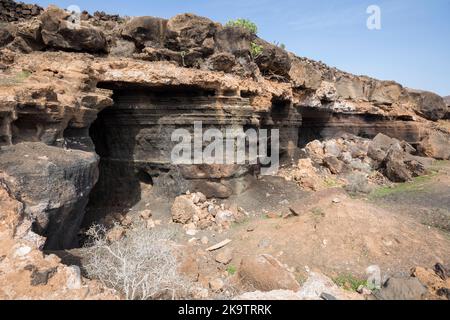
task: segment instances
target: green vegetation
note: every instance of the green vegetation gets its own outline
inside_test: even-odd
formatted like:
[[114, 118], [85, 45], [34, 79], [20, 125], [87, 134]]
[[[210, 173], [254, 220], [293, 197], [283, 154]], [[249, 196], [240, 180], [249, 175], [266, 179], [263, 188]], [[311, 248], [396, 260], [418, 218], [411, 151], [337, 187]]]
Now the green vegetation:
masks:
[[247, 30], [253, 34], [257, 34], [258, 32], [258, 28], [256, 24], [251, 21], [247, 19], [246, 19], [238, 18], [240, 19], [232, 20], [231, 20], [226, 23], [226, 27], [239, 27], [243, 28]]
[[324, 179], [324, 183], [327, 188], [334, 188], [342, 186], [342, 184], [335, 179], [331, 177], [327, 177]]
[[31, 76], [32, 73], [30, 71], [26, 70], [21, 70], [23, 71], [18, 72], [15, 74], [7, 76], [3, 76], [0, 80], [0, 85], [7, 86], [17, 85], [17, 84], [21, 83]]
[[263, 47], [259, 45], [254, 42], [252, 42], [251, 45], [251, 55], [253, 59], [257, 59], [262, 53], [263, 51]]
[[350, 274], [344, 274], [335, 278], [334, 281], [338, 286], [346, 290], [356, 292], [360, 286], [367, 286], [367, 281], [365, 280], [359, 279], [354, 276]]
[[324, 210], [318, 207], [316, 207], [312, 209], [311, 208], [311, 212], [313, 216], [315, 223], [319, 223], [321, 220], [321, 219], [325, 218], [326, 214], [325, 214]]
[[229, 265], [226, 270], [229, 275], [233, 275], [237, 272], [237, 268], [233, 265]]
[[16, 74], [16, 80], [20, 82], [25, 80], [29, 77], [30, 77], [32, 73], [30, 71], [26, 70], [22, 70], [22, 71]]
[[[251, 33], [255, 35], [258, 33], [258, 28], [256, 24], [251, 21], [247, 19], [239, 18], [240, 19], [232, 20], [228, 21], [225, 26], [228, 27], [233, 27], [242, 28], [247, 30]], [[251, 55], [253, 59], [257, 59], [262, 53], [263, 51], [263, 47], [254, 42], [251, 42]]]
[[376, 189], [370, 194], [369, 198], [374, 199], [383, 198], [388, 196], [397, 194], [402, 193], [413, 193], [423, 191], [425, 190], [428, 184], [438, 173], [437, 171], [433, 171], [431, 174], [414, 178], [411, 182], [401, 183], [396, 184], [392, 186], [381, 187]]
[[320, 217], [325, 217], [325, 212], [323, 211], [324, 210], [318, 207], [314, 207], [316, 208], [311, 209], [311, 213], [315, 216]]

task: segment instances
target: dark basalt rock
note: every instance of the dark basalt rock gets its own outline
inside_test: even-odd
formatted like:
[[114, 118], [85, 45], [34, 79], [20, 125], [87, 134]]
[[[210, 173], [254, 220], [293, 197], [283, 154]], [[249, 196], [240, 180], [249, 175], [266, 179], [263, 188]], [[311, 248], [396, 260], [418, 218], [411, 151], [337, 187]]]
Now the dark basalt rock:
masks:
[[192, 14], [180, 14], [168, 20], [167, 26], [168, 36], [167, 46], [172, 49], [183, 51], [193, 48], [202, 47], [205, 40], [214, 36], [219, 26], [218, 24], [209, 19]]
[[256, 44], [261, 46], [263, 50], [261, 54], [256, 58], [256, 62], [262, 73], [270, 75], [272, 74], [277, 75], [288, 78], [291, 67], [291, 61], [286, 51], [280, 48], [261, 39], [257, 39], [255, 42]]
[[107, 48], [106, 38], [101, 31], [89, 26], [85, 26], [81, 23], [73, 23], [67, 20], [71, 16], [65, 11], [55, 7], [51, 7], [44, 12], [40, 17], [42, 24], [42, 39], [46, 46], [53, 48], [72, 51], [82, 51], [95, 53], [100, 52], [106, 52]]
[[7, 186], [16, 199], [24, 204], [24, 211], [34, 222], [33, 227], [35, 232], [47, 237], [46, 248], [53, 250], [77, 247], [77, 234], [84, 217], [84, 210], [87, 203], [89, 194], [98, 178], [98, 158], [96, 154], [73, 150], [65, 150], [61, 148], [51, 147], [41, 143], [21, 143], [13, 146], [4, 147], [0, 148], [0, 166], [2, 170], [0, 177], [1, 183]]
[[133, 41], [137, 47], [142, 49], [143, 47], [148, 46], [163, 47], [165, 42], [167, 31], [167, 20], [165, 19], [148, 16], [144, 16], [138, 17], [132, 19], [128, 22], [124, 26], [121, 34], [124, 39]]
[[421, 116], [429, 120], [436, 121], [445, 117], [447, 113], [447, 107], [442, 97], [438, 95], [431, 92], [423, 91], [412, 90], [408, 90], [408, 94], [410, 98], [415, 104], [415, 112]]
[[246, 57], [250, 56], [251, 42], [255, 40], [256, 36], [252, 34], [247, 30], [243, 28], [233, 27], [225, 27], [219, 29], [215, 35], [215, 39], [216, 51], [221, 51], [231, 53], [238, 57]]
[[4, 26], [0, 25], [0, 47], [6, 46], [8, 44], [14, 40], [13, 31], [10, 29], [13, 29], [9, 26]]

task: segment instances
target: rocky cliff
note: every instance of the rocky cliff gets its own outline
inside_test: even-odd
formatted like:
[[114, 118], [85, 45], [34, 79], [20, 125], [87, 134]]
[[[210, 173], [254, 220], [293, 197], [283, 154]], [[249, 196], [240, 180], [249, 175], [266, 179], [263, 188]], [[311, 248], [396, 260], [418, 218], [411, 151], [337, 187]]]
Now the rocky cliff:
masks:
[[[308, 59], [299, 57], [261, 39], [244, 28], [223, 26], [208, 19], [190, 14], [177, 15], [169, 20], [147, 16], [127, 19], [102, 13], [91, 15], [85, 12], [78, 16], [52, 6], [42, 12], [36, 7], [13, 5], [11, 1], [1, 1], [1, 22], [0, 37], [0, 180], [23, 205], [25, 213], [32, 219], [34, 230], [47, 238], [47, 248], [58, 249], [73, 246], [87, 204], [93, 212], [104, 207], [134, 203], [140, 199], [142, 185], [152, 185], [159, 194], [177, 195], [190, 190], [201, 191], [209, 197], [225, 198], [246, 188], [257, 168], [246, 165], [223, 166], [211, 165], [179, 166], [171, 164], [169, 156], [174, 144], [170, 139], [170, 132], [177, 128], [192, 130], [193, 121], [202, 121], [205, 127], [224, 129], [230, 125], [239, 128], [279, 128], [282, 155], [293, 155], [297, 148], [315, 139], [330, 138], [339, 133], [348, 132], [371, 139], [380, 133], [409, 142], [425, 155], [438, 158], [448, 158], [449, 133], [437, 121], [445, 118], [448, 110], [443, 98], [433, 93], [408, 89], [393, 81], [382, 81], [363, 76], [356, 76]], [[262, 52], [255, 54], [251, 48], [259, 45]]]

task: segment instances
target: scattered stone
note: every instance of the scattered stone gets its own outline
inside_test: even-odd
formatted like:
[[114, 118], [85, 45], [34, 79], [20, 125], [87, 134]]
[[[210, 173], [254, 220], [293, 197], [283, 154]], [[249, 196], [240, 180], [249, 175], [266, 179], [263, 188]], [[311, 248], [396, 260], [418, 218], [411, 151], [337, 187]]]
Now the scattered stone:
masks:
[[187, 235], [192, 236], [196, 236], [198, 232], [199, 231], [195, 229], [195, 225], [192, 229], [192, 227], [187, 229], [186, 232]]
[[261, 249], [269, 248], [271, 245], [271, 241], [268, 239], [261, 239], [259, 243], [258, 244], [258, 248], [263, 248]]
[[191, 197], [188, 195], [184, 196], [180, 196], [176, 198], [173, 204], [171, 209], [172, 217], [174, 222], [184, 224], [188, 222], [192, 219], [194, 215], [200, 215], [201, 211], [192, 201]]
[[31, 285], [34, 286], [46, 285], [51, 278], [56, 274], [57, 270], [57, 268], [50, 268], [52, 269], [45, 270], [41, 272], [36, 270], [33, 270], [31, 277]]
[[224, 283], [222, 279], [217, 278], [217, 279], [212, 280], [209, 282], [209, 286], [212, 291], [215, 292], [220, 292], [224, 287]]
[[26, 257], [32, 250], [32, 248], [28, 246], [22, 246], [17, 249], [16, 250], [14, 253], [15, 256], [21, 258]]
[[146, 228], [149, 229], [154, 229], [156, 226], [156, 222], [151, 219], [148, 219], [146, 222]]
[[375, 293], [376, 297], [381, 300], [422, 300], [427, 291], [423, 284], [416, 278], [391, 278], [386, 281], [381, 290]]
[[226, 265], [230, 263], [232, 261], [233, 257], [233, 249], [229, 248], [225, 248], [225, 249], [220, 251], [216, 256], [215, 258], [216, 262]]
[[201, 243], [205, 245], [206, 245], [210, 242], [209, 241], [208, 237], [204, 236], [201, 238]]
[[127, 215], [123, 217], [123, 218], [120, 222], [122, 226], [126, 227], [130, 227], [132, 225], [133, 221], [131, 217]]
[[303, 285], [298, 294], [301, 299], [308, 300], [322, 300], [324, 295], [327, 297], [330, 296], [334, 297], [339, 300], [349, 300], [360, 299], [358, 294], [354, 294], [346, 291], [340, 288], [329, 278], [324, 275], [318, 273], [310, 272], [308, 278]]
[[81, 288], [82, 283], [81, 276], [81, 271], [79, 267], [77, 266], [71, 266], [66, 268], [66, 272], [68, 273], [67, 282], [66, 284], [68, 289], [72, 290], [76, 290]]
[[206, 251], [214, 251], [224, 247], [232, 242], [232, 240], [228, 239], [225, 240], [217, 244], [206, 249]]
[[324, 300], [331, 300], [329, 301], [337, 300], [337, 298], [330, 294], [326, 293], [322, 293], [320, 296], [320, 298], [322, 298]]
[[280, 290], [278, 289], [286, 290], [299, 291], [300, 286], [293, 275], [276, 259], [270, 255], [264, 254], [265, 255], [243, 257], [238, 273], [239, 278], [242, 284], [253, 288], [257, 290], [265, 291]]
[[216, 224], [218, 225], [222, 225], [225, 223], [230, 223], [235, 221], [235, 217], [233, 213], [231, 211], [227, 210], [219, 210], [216, 215], [215, 218]]
[[152, 211], [150, 210], [145, 210], [140, 213], [140, 217], [144, 220], [147, 220], [151, 218], [152, 216]]

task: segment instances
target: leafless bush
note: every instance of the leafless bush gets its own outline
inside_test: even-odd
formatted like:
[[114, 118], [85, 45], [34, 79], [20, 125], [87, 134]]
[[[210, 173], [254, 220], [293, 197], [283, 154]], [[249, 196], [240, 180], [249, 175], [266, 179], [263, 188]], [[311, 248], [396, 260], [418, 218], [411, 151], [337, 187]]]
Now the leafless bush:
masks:
[[346, 190], [351, 193], [363, 193], [367, 194], [371, 192], [372, 190], [371, 186], [369, 185], [368, 178], [365, 174], [359, 173], [353, 173], [346, 176], [347, 184], [345, 187]]
[[141, 229], [131, 231], [121, 240], [109, 244], [105, 236], [106, 230], [101, 226], [92, 226], [87, 233], [90, 240], [87, 245], [89, 253], [85, 269], [89, 277], [97, 279], [107, 286], [122, 292], [127, 300], [142, 300], [170, 298], [175, 299], [183, 297], [186, 293], [187, 282], [178, 272], [178, 265], [176, 256], [170, 243], [171, 235], [166, 231], [160, 231]]

